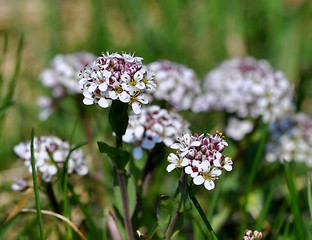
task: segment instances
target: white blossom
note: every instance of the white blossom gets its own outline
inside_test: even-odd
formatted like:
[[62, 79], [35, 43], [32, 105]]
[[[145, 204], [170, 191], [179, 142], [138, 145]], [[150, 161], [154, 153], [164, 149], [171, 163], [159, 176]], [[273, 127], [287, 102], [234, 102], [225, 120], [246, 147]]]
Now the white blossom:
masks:
[[[40, 174], [42, 178], [45, 182], [51, 182], [53, 178], [64, 166], [66, 159], [68, 158], [67, 174], [71, 174], [76, 173], [79, 175], [85, 175], [88, 173], [88, 169], [84, 161], [84, 155], [81, 149], [77, 149], [71, 152], [69, 156], [70, 146], [68, 142], [63, 141], [55, 136], [41, 136], [39, 137], [34, 137], [34, 150], [35, 166], [37, 170]], [[20, 143], [14, 147], [14, 152], [23, 160], [25, 165], [31, 173], [32, 170], [31, 163], [31, 147], [30, 149], [31, 141]]]

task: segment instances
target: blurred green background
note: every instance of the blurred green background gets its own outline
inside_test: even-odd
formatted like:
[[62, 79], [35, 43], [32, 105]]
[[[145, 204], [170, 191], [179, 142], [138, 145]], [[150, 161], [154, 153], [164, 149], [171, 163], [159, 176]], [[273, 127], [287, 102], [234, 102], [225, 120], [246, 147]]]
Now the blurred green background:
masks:
[[[256, 1], [244, 0], [229, 1], [225, 0], [115, 0], [61, 0], [10, 0], [12, 1], [0, 0], [0, 70], [1, 76], [0, 103], [10, 89], [10, 84], [15, 81], [13, 105], [4, 112], [0, 112], [0, 182], [10, 182], [18, 168], [10, 168], [13, 164], [22, 165], [13, 152], [13, 147], [21, 141], [29, 139], [32, 126], [37, 135], [54, 133], [63, 138], [68, 139], [75, 125], [77, 110], [69, 99], [63, 103], [68, 107], [62, 114], [53, 116], [45, 122], [39, 122], [36, 97], [50, 92], [41, 86], [38, 76], [56, 54], [89, 51], [97, 55], [104, 51], [116, 52], [129, 51], [144, 58], [146, 64], [159, 59], [166, 59], [185, 64], [194, 70], [202, 80], [207, 72], [224, 60], [238, 56], [252, 56], [258, 59], [267, 59], [275, 69], [282, 70], [290, 81], [295, 85], [297, 110], [312, 114], [312, 0], [260, 0]], [[99, 123], [91, 121], [96, 140], [102, 140], [104, 135], [112, 133], [107, 128], [107, 109], [97, 113], [94, 106], [87, 109], [92, 114], [96, 114], [104, 120]], [[198, 130], [202, 125], [209, 130], [214, 127], [205, 116], [198, 115], [190, 116], [185, 112], [185, 117], [192, 121], [191, 130]], [[83, 142], [84, 138], [82, 131], [78, 130], [76, 142]], [[6, 198], [0, 194], [0, 205], [7, 206]], [[4, 188], [9, 189], [9, 183]], [[17, 49], [22, 46], [21, 52]]]
[[264, 0], [254, 1], [242, 0], [236, 1], [216, 0], [212, 1], [206, 0], [189, 1], [185, 0], [153, 0], [148, 1], [136, 0], [104, 0], [90, 0], [86, 1], [78, 0], [45, 0], [6, 1], [0, 0], [0, 47], [5, 46], [5, 34], [8, 40], [7, 54], [1, 56], [3, 81], [1, 93], [5, 92], [17, 63], [16, 53], [21, 35], [24, 39], [21, 55], [21, 66], [16, 82], [13, 100], [14, 106], [5, 113], [1, 136], [0, 157], [0, 170], [15, 158], [11, 148], [21, 140], [29, 138], [31, 126], [46, 134], [48, 130], [64, 135], [64, 125], [50, 121], [41, 124], [37, 119], [36, 97], [46, 92], [38, 81], [38, 76], [42, 70], [57, 53], [67, 53], [89, 51], [97, 55], [104, 51], [130, 51], [144, 58], [144, 64], [161, 59], [167, 59], [188, 65], [202, 78], [207, 72], [224, 60], [232, 57], [249, 55], [259, 59], [266, 59], [276, 68], [282, 70], [290, 81], [295, 84], [298, 109], [312, 114], [311, 102], [312, 56], [312, 2], [307, 0], [278, 0], [270, 1]]

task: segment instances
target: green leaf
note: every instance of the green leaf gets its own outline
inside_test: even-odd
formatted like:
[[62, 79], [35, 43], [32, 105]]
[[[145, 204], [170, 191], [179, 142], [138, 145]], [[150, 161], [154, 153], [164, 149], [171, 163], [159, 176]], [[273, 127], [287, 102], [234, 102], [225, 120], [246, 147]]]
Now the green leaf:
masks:
[[159, 228], [164, 238], [166, 236], [166, 232], [170, 223], [172, 218], [179, 206], [179, 204], [175, 199], [168, 196], [162, 195], [159, 200], [158, 206], [157, 209], [157, 219]]
[[113, 131], [115, 132], [118, 138], [121, 138], [124, 134], [127, 128], [128, 124], [128, 104], [116, 100], [115, 102], [114, 100], [110, 108], [109, 115], [109, 122]]
[[117, 168], [119, 170], [123, 170], [128, 162], [130, 158], [130, 154], [126, 151], [113, 147], [109, 145], [104, 142], [97, 142], [98, 144], [99, 149], [101, 153], [105, 153], [110, 157], [113, 162], [113, 163]]

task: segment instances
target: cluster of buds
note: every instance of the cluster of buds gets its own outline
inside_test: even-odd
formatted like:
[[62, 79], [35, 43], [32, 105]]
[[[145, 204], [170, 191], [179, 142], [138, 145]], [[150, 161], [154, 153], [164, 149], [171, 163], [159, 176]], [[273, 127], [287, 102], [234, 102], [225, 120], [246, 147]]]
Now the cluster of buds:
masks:
[[167, 167], [167, 171], [170, 172], [176, 168], [184, 168], [185, 173], [192, 177], [194, 185], [199, 185], [203, 184], [207, 190], [212, 190], [215, 185], [214, 181], [222, 174], [222, 170], [231, 171], [233, 163], [231, 159], [223, 155], [224, 148], [228, 145], [221, 133], [217, 131], [215, 134], [207, 134], [197, 135], [183, 134], [181, 138], [178, 139], [178, 142], [171, 145], [171, 148], [176, 150], [176, 153], [170, 153], [167, 160], [171, 163]]
[[194, 71], [186, 66], [166, 60], [158, 61], [152, 63], [147, 66], [149, 70], [153, 71], [155, 74], [155, 80], [157, 84], [157, 89], [153, 92], [152, 97], [158, 100], [164, 100], [168, 102], [170, 106], [178, 110], [186, 110], [190, 109], [195, 97], [199, 94], [200, 90], [199, 81]]
[[89, 64], [93, 62], [96, 58], [93, 54], [89, 53], [75, 53], [73, 54], [59, 54], [54, 57], [51, 62], [50, 67], [43, 70], [39, 77], [39, 79], [43, 86], [51, 89], [52, 93], [52, 97], [46, 96], [42, 96], [37, 99], [37, 104], [40, 109], [39, 116], [39, 120], [46, 120], [52, 113], [55, 105], [56, 100], [63, 98], [67, 94], [72, 95], [77, 94], [81, 94], [81, 89], [79, 85], [79, 72], [85, 67]]
[[263, 236], [262, 232], [260, 232], [256, 230], [254, 231], [247, 229], [245, 232], [245, 236], [241, 239], [244, 240], [260, 240], [264, 237]]
[[277, 160], [284, 162], [284, 161], [288, 162], [293, 161], [302, 162], [306, 163], [310, 169], [312, 166], [312, 118], [307, 115], [303, 113], [298, 113], [273, 123], [269, 127], [269, 140], [266, 146], [266, 160], [269, 162], [273, 162]]
[[135, 147], [133, 153], [134, 157], [137, 159], [141, 158], [143, 153], [141, 149], [150, 149], [154, 148], [155, 144], [162, 142], [167, 146], [171, 146], [175, 142], [176, 138], [182, 134], [182, 133], [189, 132], [189, 125], [178, 113], [162, 109], [158, 106], [154, 105], [149, 107], [143, 108], [140, 114], [130, 114], [129, 117], [128, 127], [123, 137], [124, 142], [132, 143]]
[[[34, 152], [35, 166], [37, 170], [41, 175], [41, 178], [46, 182], [51, 182], [54, 176], [58, 173], [59, 169], [63, 169], [66, 161], [68, 158], [67, 173], [70, 174], [76, 173], [79, 175], [85, 175], [88, 173], [88, 169], [84, 161], [84, 155], [81, 149], [76, 149], [70, 153], [71, 147], [69, 143], [61, 140], [55, 136], [41, 136], [39, 137], [34, 137]], [[14, 152], [23, 160], [25, 165], [31, 173], [32, 169], [31, 162], [31, 141], [20, 143], [14, 147]]]
[[260, 117], [266, 123], [271, 122], [283, 117], [293, 111], [293, 87], [281, 71], [274, 70], [268, 62], [264, 60], [257, 60], [251, 57], [247, 57], [242, 59], [237, 58], [223, 62], [220, 66], [214, 69], [207, 74], [204, 80], [204, 91], [203, 95], [196, 99], [193, 105], [193, 112], [214, 110], [217, 111], [226, 111], [235, 114], [241, 118], [249, 117], [254, 119]]
[[110, 54], [109, 52], [100, 56], [93, 63], [91, 67], [87, 67], [81, 72], [79, 84], [81, 85], [84, 97], [83, 103], [87, 105], [98, 104], [101, 108], [106, 108], [110, 106], [113, 100], [118, 100], [122, 102], [127, 103], [132, 106], [132, 110], [137, 114], [141, 112], [141, 104], [148, 104], [148, 97], [144, 94], [147, 90], [154, 91], [156, 87], [154, 80], [154, 74], [148, 71], [142, 63], [142, 58], [125, 53], [121, 54], [115, 53]]

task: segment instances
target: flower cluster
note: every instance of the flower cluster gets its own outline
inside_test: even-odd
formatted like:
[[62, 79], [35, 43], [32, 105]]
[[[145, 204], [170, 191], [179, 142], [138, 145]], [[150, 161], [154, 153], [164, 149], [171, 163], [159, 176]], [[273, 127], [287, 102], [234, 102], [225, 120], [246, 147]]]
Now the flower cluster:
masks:
[[127, 103], [132, 106], [132, 110], [137, 114], [141, 112], [141, 104], [148, 104], [148, 98], [144, 93], [148, 90], [153, 91], [156, 87], [154, 80], [154, 74], [148, 71], [142, 63], [142, 58], [125, 53], [121, 54], [115, 53], [109, 54], [108, 52], [100, 56], [93, 63], [91, 67], [86, 68], [81, 72], [79, 84], [81, 85], [84, 97], [83, 103], [87, 105], [98, 104], [101, 108], [106, 108], [110, 106], [113, 100], [118, 100], [122, 102]]
[[241, 239], [244, 240], [260, 240], [264, 237], [263, 236], [262, 232], [260, 232], [256, 230], [253, 231], [248, 229], [245, 232], [245, 236]]
[[155, 73], [155, 80], [157, 84], [157, 90], [153, 93], [153, 97], [158, 100], [164, 100], [168, 102], [171, 106], [178, 110], [185, 110], [190, 109], [194, 99], [200, 92], [199, 81], [194, 71], [191, 69], [183, 65], [166, 60], [158, 61], [151, 63], [146, 67]]
[[240, 118], [250, 117], [255, 118], [261, 117], [264, 122], [271, 122], [283, 117], [293, 110], [293, 88], [282, 72], [274, 70], [267, 61], [247, 57], [242, 59], [237, 58], [223, 62], [220, 66], [207, 74], [204, 80], [204, 87], [205, 91], [202, 96], [196, 99], [193, 105], [193, 111], [206, 111], [210, 110], [225, 111], [236, 114]]
[[154, 105], [149, 107], [143, 108], [140, 114], [129, 114], [129, 120], [128, 127], [123, 137], [124, 142], [132, 143], [135, 147], [133, 153], [134, 157], [138, 159], [142, 157], [142, 149], [150, 149], [154, 148], [155, 144], [162, 142], [167, 146], [171, 146], [175, 142], [176, 138], [182, 134], [182, 133], [189, 132], [189, 125], [186, 121], [181, 118], [181, 116], [174, 112], [171, 112], [165, 109], [162, 109], [158, 106]]
[[[81, 149], [77, 149], [70, 153], [70, 150], [71, 148], [68, 142], [65, 142], [55, 136], [41, 136], [39, 137], [34, 137], [34, 151], [35, 165], [36, 169], [40, 172], [43, 181], [47, 182], [51, 182], [53, 178], [57, 173], [59, 169], [62, 169], [67, 158], [68, 158], [67, 174], [77, 173], [79, 175], [85, 175], [88, 173], [88, 169], [84, 161], [84, 155]], [[31, 164], [31, 142], [30, 141], [26, 142], [22, 142], [14, 147], [14, 152], [23, 160], [25, 165], [29, 169], [30, 173], [32, 171]]]
[[178, 139], [178, 142], [173, 144], [171, 148], [176, 150], [176, 153], [170, 153], [167, 160], [171, 163], [167, 167], [167, 171], [170, 172], [176, 168], [184, 168], [185, 173], [192, 177], [194, 185], [199, 185], [203, 184], [207, 190], [212, 190], [215, 185], [214, 181], [222, 174], [222, 170], [231, 171], [233, 163], [231, 159], [223, 155], [224, 148], [228, 145], [221, 133], [217, 131], [215, 134], [197, 135], [183, 134], [181, 138]]
[[81, 89], [79, 85], [79, 72], [87, 65], [93, 62], [96, 58], [93, 54], [89, 53], [75, 53], [73, 54], [59, 54], [55, 56], [52, 60], [49, 68], [43, 70], [39, 77], [39, 79], [44, 86], [52, 90], [52, 98], [46, 96], [42, 96], [37, 99], [37, 104], [40, 108], [39, 119], [41, 120], [45, 120], [52, 114], [55, 99], [63, 98], [67, 94], [81, 94]]
[[266, 161], [272, 162], [278, 160], [282, 162], [285, 161], [295, 161], [302, 162], [306, 163], [308, 167], [312, 168], [312, 118], [307, 115], [303, 113], [297, 113], [297, 114], [290, 116], [271, 124], [269, 127], [269, 141], [266, 146]]
[[242, 139], [249, 133], [253, 130], [254, 126], [254, 124], [252, 121], [248, 120], [241, 119], [234, 117], [230, 117], [225, 129], [225, 134], [229, 137], [237, 141], [241, 140]]

